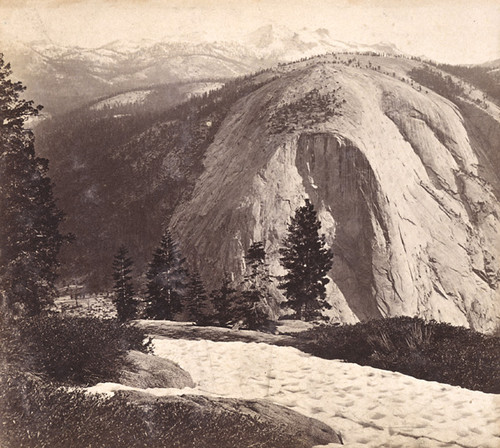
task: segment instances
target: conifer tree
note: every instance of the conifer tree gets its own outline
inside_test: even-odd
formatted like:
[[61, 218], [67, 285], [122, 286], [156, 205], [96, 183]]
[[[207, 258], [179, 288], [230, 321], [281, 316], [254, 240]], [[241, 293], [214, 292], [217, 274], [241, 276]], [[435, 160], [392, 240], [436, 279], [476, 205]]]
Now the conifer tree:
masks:
[[198, 271], [196, 270], [191, 274], [187, 296], [187, 303], [186, 307], [189, 312], [191, 318], [199, 325], [207, 325], [212, 322], [214, 315], [214, 311], [212, 305], [204, 287], [204, 286]]
[[263, 242], [261, 241], [257, 241], [252, 244], [249, 248], [245, 257], [247, 268], [247, 277], [252, 283], [256, 283], [260, 279], [264, 280], [270, 277], [267, 270], [266, 255]]
[[287, 274], [283, 277], [283, 282], [278, 286], [283, 289], [287, 300], [281, 304], [292, 308], [295, 312], [298, 319], [311, 320], [320, 316], [322, 309], [331, 308], [325, 298], [325, 286], [329, 281], [326, 275], [331, 268], [333, 255], [330, 249], [325, 247], [325, 236], [319, 234], [321, 225], [311, 202], [306, 198], [306, 204], [298, 208], [288, 227], [288, 234], [284, 241], [284, 247], [280, 249], [281, 256], [280, 261], [283, 267], [287, 270]]
[[237, 290], [235, 287], [234, 283], [228, 274], [224, 272], [224, 276], [220, 288], [211, 292], [211, 298], [215, 311], [215, 315], [216, 319], [220, 325], [225, 326], [232, 322], [234, 319], [232, 314], [232, 310], [237, 297]]
[[172, 320], [176, 313], [182, 311], [182, 301], [186, 293], [188, 285], [187, 273], [184, 267], [185, 260], [181, 255], [168, 229], [163, 235], [159, 246], [154, 253], [146, 275], [147, 279], [146, 300], [146, 313], [148, 317], [155, 319], [161, 319]]
[[12, 82], [10, 64], [5, 64], [0, 52], [0, 295], [3, 305], [10, 309], [20, 309], [28, 315], [34, 315], [51, 305], [56, 294], [55, 283], [59, 264], [57, 258], [61, 245], [70, 237], [60, 234], [59, 225], [63, 219], [63, 214], [57, 207], [53, 196], [51, 180], [48, 176], [48, 160], [36, 156], [35, 152], [33, 132], [25, 127], [27, 121], [38, 115], [42, 106], [34, 107], [33, 102], [22, 99], [21, 95], [25, 88], [20, 82]]
[[122, 245], [119, 249], [114, 259], [113, 264], [114, 293], [113, 300], [117, 310], [118, 319], [123, 322], [134, 318], [137, 311], [137, 302], [134, 296], [134, 291], [131, 273], [133, 264], [132, 260], [128, 255], [128, 251], [125, 246]]
[[256, 329], [263, 325], [268, 318], [268, 312], [267, 305], [271, 297], [268, 292], [269, 276], [264, 246], [262, 242], [258, 241], [253, 243], [249, 248], [245, 257], [246, 263], [246, 273], [241, 286], [241, 291], [234, 304], [232, 310], [234, 317], [243, 321], [248, 328], [252, 329]]

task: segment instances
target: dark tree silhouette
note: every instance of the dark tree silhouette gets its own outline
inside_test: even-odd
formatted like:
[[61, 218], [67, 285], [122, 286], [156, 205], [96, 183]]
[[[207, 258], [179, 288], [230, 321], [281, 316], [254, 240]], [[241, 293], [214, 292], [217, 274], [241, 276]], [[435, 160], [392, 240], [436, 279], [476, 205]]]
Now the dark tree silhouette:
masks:
[[257, 281], [257, 278], [265, 276], [267, 271], [266, 256], [264, 245], [262, 241], [257, 241], [252, 244], [249, 248], [245, 257], [248, 273], [248, 277], [253, 281]]
[[57, 259], [61, 246], [70, 237], [60, 234], [59, 225], [63, 219], [63, 214], [57, 207], [53, 196], [51, 179], [47, 176], [48, 161], [35, 155], [33, 131], [25, 128], [26, 121], [37, 116], [42, 106], [34, 107], [33, 102], [22, 99], [21, 95], [25, 88], [20, 82], [13, 82], [9, 79], [12, 73], [9, 64], [4, 64], [3, 55], [0, 53], [0, 295], [3, 305], [12, 310], [16, 308], [29, 315], [38, 314], [52, 303], [56, 294], [55, 283], [59, 264]]
[[199, 325], [207, 325], [213, 322], [214, 314], [214, 309], [204, 287], [203, 283], [200, 277], [199, 272], [195, 270], [190, 276], [191, 278], [188, 289], [186, 307], [189, 312], [191, 318]]
[[234, 321], [234, 317], [232, 313], [233, 307], [236, 300], [238, 291], [235, 287], [234, 283], [228, 274], [224, 272], [224, 276], [220, 288], [211, 292], [210, 296], [215, 310], [215, 319], [220, 325], [225, 326]]
[[268, 320], [270, 295], [268, 291], [268, 286], [270, 281], [266, 259], [266, 255], [263, 243], [260, 241], [253, 243], [249, 248], [245, 257], [246, 263], [246, 272], [240, 289], [241, 291], [233, 305], [232, 309], [232, 313], [237, 320], [243, 321], [244, 325], [251, 329], [256, 329], [262, 326]]
[[123, 322], [132, 319], [136, 316], [137, 308], [137, 301], [134, 297], [134, 290], [131, 276], [133, 261], [128, 255], [128, 251], [125, 246], [122, 245], [119, 249], [117, 254], [114, 259], [113, 264], [114, 293], [113, 300], [117, 310], [118, 319]]
[[331, 307], [325, 299], [325, 285], [330, 281], [326, 277], [327, 272], [331, 269], [333, 256], [331, 250], [325, 247], [325, 236], [319, 234], [321, 225], [311, 202], [306, 198], [306, 204], [297, 210], [288, 227], [288, 234], [284, 241], [284, 247], [280, 249], [281, 256], [280, 261], [283, 267], [288, 271], [279, 287], [283, 290], [287, 299], [281, 306], [293, 308], [298, 319], [310, 320], [321, 316], [321, 309]]
[[188, 280], [187, 273], [184, 267], [184, 261], [168, 229], [163, 235], [159, 246], [154, 253], [147, 273], [146, 308], [146, 313], [148, 317], [155, 319], [165, 319], [170, 320], [174, 318], [175, 314], [182, 310], [182, 302], [188, 287]]

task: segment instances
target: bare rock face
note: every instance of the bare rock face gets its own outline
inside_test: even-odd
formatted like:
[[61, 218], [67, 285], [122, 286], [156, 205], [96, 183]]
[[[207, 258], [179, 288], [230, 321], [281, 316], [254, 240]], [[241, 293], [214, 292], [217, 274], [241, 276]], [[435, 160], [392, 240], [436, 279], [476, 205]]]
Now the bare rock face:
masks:
[[191, 388], [195, 386], [190, 374], [173, 362], [166, 359], [136, 351], [130, 351], [127, 355], [126, 359], [127, 367], [120, 375], [120, 384], [144, 389], [149, 388], [177, 388], [181, 389], [187, 387]]
[[[244, 253], [253, 241], [264, 241], [273, 275], [282, 274], [278, 251], [290, 218], [308, 197], [318, 212], [328, 242], [334, 253], [334, 265], [329, 275], [328, 296], [333, 306], [331, 317], [336, 321], [353, 322], [370, 318], [409, 315], [449, 322], [487, 332], [495, 329], [500, 315], [500, 253], [499, 158], [500, 113], [493, 105], [486, 111], [464, 100], [455, 104], [431, 91], [418, 88], [380, 71], [356, 68], [332, 63], [302, 64], [237, 103], [219, 131], [205, 158], [205, 171], [198, 181], [191, 200], [177, 208], [171, 224], [186, 255], [199, 269], [209, 286], [216, 286], [225, 271], [240, 276], [244, 268]], [[271, 133], [270, 124], [276, 111], [285, 104], [297, 104], [315, 88], [321, 95], [335, 94], [341, 103], [340, 114], [317, 121], [302, 118], [285, 132]]]

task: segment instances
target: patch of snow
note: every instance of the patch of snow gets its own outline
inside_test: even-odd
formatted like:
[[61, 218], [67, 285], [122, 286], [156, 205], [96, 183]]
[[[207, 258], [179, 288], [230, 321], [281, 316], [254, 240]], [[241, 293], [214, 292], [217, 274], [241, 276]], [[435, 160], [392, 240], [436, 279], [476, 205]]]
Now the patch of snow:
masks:
[[[139, 319], [135, 321], [135, 322], [140, 325], [147, 325], [145, 326], [153, 325], [157, 326], [160, 328], [166, 326], [171, 326], [175, 327], [184, 326], [193, 326], [196, 324], [193, 322], [185, 321], [181, 321], [159, 320], [153, 320], [155, 321], [144, 319]], [[213, 327], [218, 329], [220, 327]]]
[[188, 98], [196, 96], [200, 96], [213, 90], [218, 90], [225, 84], [220, 82], [201, 82], [203, 83], [191, 84], [187, 84], [179, 89], [181, 93], [187, 94]]
[[121, 390], [130, 391], [138, 391], [142, 392], [147, 391], [149, 394], [157, 396], [176, 395], [183, 395], [187, 394], [196, 395], [201, 395], [201, 393], [191, 388], [186, 387], [182, 389], [172, 388], [153, 388], [143, 389], [124, 385], [119, 383], [106, 382], [104, 383], [99, 383], [94, 386], [84, 388], [85, 392], [91, 394], [98, 394], [110, 397], [114, 396], [116, 392]]
[[[468, 447], [500, 447], [498, 404], [498, 396], [439, 383], [420, 380], [401, 374], [334, 360], [327, 360], [311, 356], [290, 347], [280, 347], [259, 343], [196, 341], [187, 340], [155, 339], [155, 354], [177, 363], [190, 374], [197, 385], [195, 389], [185, 389], [184, 393], [197, 393], [206, 395], [247, 399], [266, 399], [322, 421], [341, 433], [346, 447], [379, 447], [383, 446], [424, 447], [457, 446]], [[156, 395], [178, 393], [178, 391], [155, 389]]]
[[281, 320], [278, 322], [277, 329], [278, 333], [297, 333], [309, 330], [315, 326], [311, 322], [307, 322], [298, 320], [294, 320], [290, 319], [291, 320]]
[[133, 91], [120, 94], [99, 102], [90, 107], [91, 110], [101, 110], [105, 107], [116, 107], [122, 105], [137, 103], [143, 102], [150, 92], [150, 90], [142, 90], [138, 91]]

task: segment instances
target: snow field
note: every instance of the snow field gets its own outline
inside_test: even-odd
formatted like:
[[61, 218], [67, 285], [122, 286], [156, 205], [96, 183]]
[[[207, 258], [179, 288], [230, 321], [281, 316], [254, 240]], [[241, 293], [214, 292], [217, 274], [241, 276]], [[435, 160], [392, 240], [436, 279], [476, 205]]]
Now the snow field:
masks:
[[142, 103], [145, 99], [151, 92], [150, 90], [140, 90], [138, 91], [132, 91], [119, 94], [107, 99], [101, 101], [91, 106], [90, 110], [101, 110], [105, 107], [108, 106], [112, 108], [123, 105], [127, 105], [135, 103]]
[[[196, 384], [196, 389], [184, 389], [182, 393], [189, 393], [249, 399], [266, 399], [322, 421], [341, 433], [345, 446], [352, 447], [485, 447], [500, 448], [500, 396], [417, 379], [400, 374], [333, 360], [326, 360], [308, 355], [290, 347], [279, 347], [261, 343], [222, 342], [163, 339], [157, 338], [154, 342], [156, 355], [172, 360], [190, 373]], [[173, 390], [150, 390], [158, 395], [171, 394]]]

